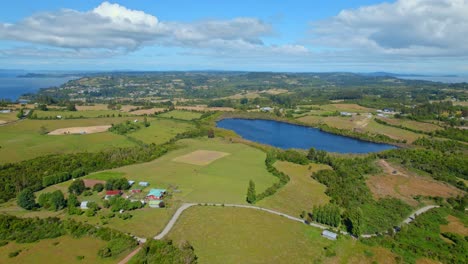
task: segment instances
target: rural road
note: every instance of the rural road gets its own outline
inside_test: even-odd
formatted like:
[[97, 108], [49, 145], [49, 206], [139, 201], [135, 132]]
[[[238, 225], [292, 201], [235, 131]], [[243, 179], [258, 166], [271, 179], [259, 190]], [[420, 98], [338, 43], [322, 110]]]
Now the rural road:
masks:
[[[206, 203], [207, 206], [221, 206], [228, 207], [245, 208], [263, 211], [290, 219], [290, 220], [302, 223], [325, 230], [325, 229], [331, 228], [327, 226], [315, 223], [306, 223], [303, 219], [295, 217], [276, 211], [260, 207], [253, 206], [249, 205], [231, 204]], [[161, 233], [154, 237], [154, 239], [159, 240], [165, 237], [171, 230], [183, 212], [190, 207], [198, 205], [198, 203], [184, 203], [176, 212], [165, 227]], [[430, 205], [419, 209], [411, 214], [411, 215], [402, 222], [402, 224], [409, 224], [414, 220], [416, 216], [440, 206]], [[360, 237], [367, 238], [375, 236], [375, 234], [365, 234]], [[341, 234], [347, 234], [346, 232], [340, 231]]]
[[125, 258], [118, 262], [118, 264], [125, 264], [129, 262], [131, 258], [135, 256], [141, 249], [142, 247], [140, 246], [137, 248], [128, 255]]
[[[305, 224], [322, 229], [322, 231], [331, 227], [314, 223], [306, 223], [303, 219], [295, 217], [276, 211], [260, 207], [253, 206], [249, 205], [230, 204], [207, 203], [204, 205], [211, 206], [228, 207], [245, 208], [263, 211], [269, 213], [287, 218], [287, 219]], [[183, 212], [189, 208], [195, 206], [199, 205], [199, 203], [185, 203], [180, 207], [179, 207], [161, 233], [154, 237], [155, 240], [160, 240], [164, 238], [171, 230]], [[411, 215], [402, 222], [402, 224], [408, 224], [414, 221], [415, 217], [434, 208], [440, 207], [434, 205], [430, 205], [419, 209], [411, 214]], [[136, 249], [125, 258], [118, 264], [125, 264], [135, 255], [142, 249], [139, 247]], [[360, 236], [363, 238], [369, 238], [377, 235], [375, 234], [365, 234]], [[146, 239], [136, 238], [142, 243], [146, 242]], [[349, 233], [342, 231], [339, 233], [346, 235]]]
[[[264, 208], [253, 206], [248, 205], [232, 204], [224, 204], [210, 203], [206, 203], [207, 206], [233, 207], [240, 208], [245, 208], [263, 211], [280, 216], [281, 216], [294, 221], [307, 224], [321, 229], [327, 229], [330, 227], [314, 223], [306, 223], [303, 219], [295, 217], [276, 211]], [[154, 239], [159, 240], [165, 237], [170, 231], [173, 227], [180, 216], [185, 210], [193, 206], [199, 205], [196, 203], [184, 203], [176, 212], [161, 233], [154, 237]], [[344, 231], [343, 234], [347, 234]]]
[[[434, 208], [437, 208], [441, 206], [432, 205], [430, 205], [421, 208], [414, 212], [399, 225], [408, 224], [415, 220], [416, 216], [417, 216]], [[376, 236], [376, 234], [364, 234], [360, 236], [364, 238], [368, 238]]]
[[438, 208], [439, 206], [434, 205], [430, 205], [419, 209], [412, 214], [406, 219], [403, 222], [403, 224], [408, 224], [412, 222], [415, 218], [417, 216], [434, 208]]

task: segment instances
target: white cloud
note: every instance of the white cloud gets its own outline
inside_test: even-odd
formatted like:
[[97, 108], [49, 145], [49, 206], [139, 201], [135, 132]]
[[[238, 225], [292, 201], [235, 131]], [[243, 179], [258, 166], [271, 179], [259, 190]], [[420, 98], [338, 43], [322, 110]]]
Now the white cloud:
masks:
[[446, 56], [468, 56], [468, 43], [466, 39], [468, 32], [468, 0], [399, 0], [393, 3], [386, 3], [349, 10], [343, 10], [337, 16], [318, 22], [312, 23], [312, 44], [343, 49], [359, 50], [366, 53], [371, 53], [391, 55], [431, 57]]
[[[135, 50], [142, 47], [155, 45], [196, 49], [252, 51], [266, 50], [288, 52], [286, 51], [296, 52], [292, 45], [286, 45], [282, 47], [270, 46], [263, 44], [262, 37], [271, 35], [273, 31], [271, 25], [255, 18], [236, 18], [229, 20], [208, 20], [189, 23], [184, 23], [168, 21], [160, 21], [157, 17], [142, 11], [132, 10], [118, 4], [104, 2], [89, 12], [79, 12], [74, 10], [66, 9], [54, 12], [46, 12], [33, 15], [13, 24], [0, 23], [0, 39], [18, 41], [33, 44], [38, 44], [56, 48], [64, 48], [77, 50], [65, 53], [79, 56], [93, 54], [93, 52], [84, 52], [83, 49], [106, 49], [118, 54]], [[2, 51], [3, 53], [44, 54], [50, 53], [50, 50], [40, 52], [36, 49], [28, 50], [23, 48], [19, 50]]]

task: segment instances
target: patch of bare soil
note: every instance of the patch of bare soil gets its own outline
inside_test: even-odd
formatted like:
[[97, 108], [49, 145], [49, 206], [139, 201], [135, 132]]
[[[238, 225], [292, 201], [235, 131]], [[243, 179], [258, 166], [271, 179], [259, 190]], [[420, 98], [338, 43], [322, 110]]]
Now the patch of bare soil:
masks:
[[57, 129], [53, 131], [48, 133], [48, 135], [58, 135], [77, 134], [90, 134], [104, 132], [108, 130], [111, 126], [109, 125], [103, 125], [105, 126], [100, 126], [80, 127], [73, 127]]
[[387, 196], [395, 197], [404, 201], [413, 206], [417, 205], [417, 201], [413, 197], [417, 195], [429, 196], [448, 197], [456, 196], [462, 193], [462, 191], [454, 187], [427, 177], [420, 176], [408, 171], [400, 166], [393, 165], [384, 160], [379, 160], [377, 164], [383, 168], [383, 174], [371, 176], [367, 181], [367, 185], [371, 190], [375, 198], [383, 198]]

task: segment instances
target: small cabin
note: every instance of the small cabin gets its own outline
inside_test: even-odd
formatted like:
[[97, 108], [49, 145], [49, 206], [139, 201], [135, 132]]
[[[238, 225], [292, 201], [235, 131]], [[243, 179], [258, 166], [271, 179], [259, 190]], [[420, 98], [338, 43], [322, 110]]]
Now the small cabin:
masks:
[[80, 205], [80, 209], [86, 210], [87, 208], [88, 210], [88, 201], [82, 201]]
[[149, 183], [147, 182], [139, 182], [139, 186], [145, 187], [149, 186]]
[[322, 232], [322, 236], [328, 239], [332, 240], [336, 240], [338, 236], [339, 235], [335, 233], [327, 230], [325, 230]]

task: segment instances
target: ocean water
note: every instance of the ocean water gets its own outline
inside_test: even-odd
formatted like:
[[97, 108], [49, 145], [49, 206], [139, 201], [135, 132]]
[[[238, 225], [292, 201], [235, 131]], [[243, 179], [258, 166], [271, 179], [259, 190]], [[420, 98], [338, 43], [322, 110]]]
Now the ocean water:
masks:
[[8, 99], [14, 101], [18, 99], [22, 95], [26, 93], [33, 93], [37, 92], [41, 88], [47, 88], [52, 87], [59, 86], [74, 78], [69, 77], [53, 78], [18, 78], [16, 74], [10, 74], [0, 73], [0, 99]]

